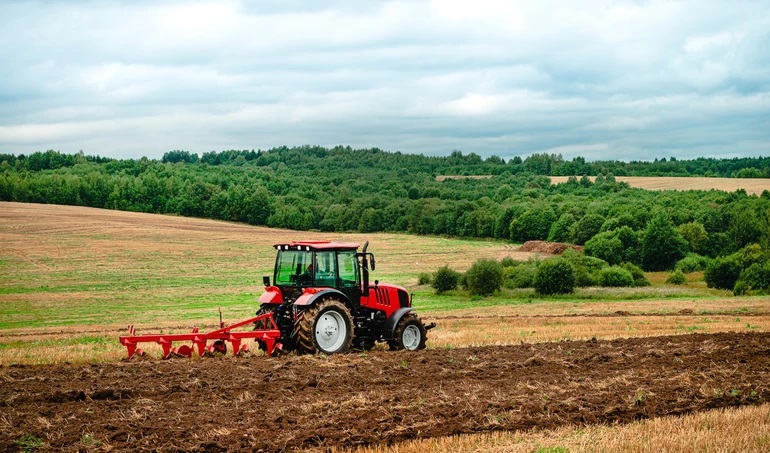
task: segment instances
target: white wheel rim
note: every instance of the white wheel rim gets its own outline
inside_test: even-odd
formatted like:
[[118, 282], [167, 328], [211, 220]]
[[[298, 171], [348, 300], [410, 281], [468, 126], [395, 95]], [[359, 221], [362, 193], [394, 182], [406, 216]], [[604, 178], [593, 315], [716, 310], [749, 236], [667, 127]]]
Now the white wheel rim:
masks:
[[336, 311], [331, 310], [322, 314], [316, 323], [315, 330], [315, 339], [320, 349], [324, 352], [333, 352], [339, 349], [343, 344], [347, 336], [347, 326], [342, 315]]
[[421, 334], [419, 328], [415, 325], [408, 325], [404, 330], [402, 336], [402, 342], [405, 349], [409, 350], [413, 350], [417, 349], [420, 343], [421, 339]]

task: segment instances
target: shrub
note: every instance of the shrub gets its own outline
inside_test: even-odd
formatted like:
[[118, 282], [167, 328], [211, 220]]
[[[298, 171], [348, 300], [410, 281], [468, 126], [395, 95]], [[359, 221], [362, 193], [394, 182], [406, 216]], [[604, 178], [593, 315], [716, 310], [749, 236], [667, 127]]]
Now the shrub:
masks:
[[708, 235], [703, 225], [697, 222], [684, 223], [677, 228], [680, 234], [688, 243], [690, 250], [694, 252], [701, 252], [708, 239]]
[[574, 291], [575, 281], [574, 271], [572, 265], [565, 258], [553, 258], [541, 262], [535, 275], [534, 282], [534, 286], [537, 292], [542, 295], [559, 294], [567, 294]]
[[754, 263], [742, 272], [739, 277], [734, 288], [734, 292], [738, 295], [744, 294], [750, 291], [761, 293], [766, 293], [770, 288], [770, 260], [767, 261]]
[[548, 237], [548, 241], [563, 242], [569, 242], [571, 239], [571, 231], [575, 221], [575, 217], [570, 213], [565, 213], [560, 216], [558, 220], [552, 224]]
[[608, 266], [607, 262], [599, 258], [585, 255], [573, 249], [567, 249], [561, 256], [566, 259], [574, 266], [583, 266], [590, 272], [597, 272], [603, 268]]
[[587, 214], [574, 224], [572, 234], [573, 240], [575, 244], [583, 245], [587, 241], [599, 232], [605, 220], [602, 216], [594, 214]]
[[504, 281], [503, 286], [510, 289], [527, 288], [532, 288], [534, 285], [534, 278], [537, 271], [537, 265], [533, 263], [527, 263], [514, 267], [509, 267], [504, 269]]
[[709, 288], [715, 288], [733, 290], [740, 275], [741, 269], [739, 260], [736, 254], [725, 257], [719, 257], [713, 260], [707, 267], [704, 274], [704, 278]]
[[575, 280], [575, 286], [580, 287], [596, 286], [598, 284], [597, 273], [603, 268], [608, 266], [607, 262], [598, 258], [585, 255], [572, 249], [567, 249], [562, 255], [563, 258], [570, 262], [573, 268]]
[[547, 205], [536, 205], [513, 220], [510, 225], [511, 239], [514, 241], [523, 242], [529, 240], [545, 240], [548, 236], [553, 223], [557, 220], [556, 215], [551, 207]]
[[602, 232], [589, 239], [585, 244], [584, 253], [588, 255], [599, 258], [611, 264], [616, 264], [622, 261], [623, 253], [623, 245], [613, 232]]
[[423, 285], [430, 284], [432, 280], [432, 277], [430, 273], [424, 272], [419, 274], [418, 279], [418, 285]]
[[432, 280], [432, 287], [436, 290], [436, 294], [441, 294], [447, 291], [453, 290], [457, 288], [460, 278], [460, 274], [445, 265], [437, 270], [434, 274]]
[[668, 216], [663, 213], [658, 213], [648, 224], [643, 236], [641, 251], [641, 262], [644, 269], [650, 271], [657, 271], [671, 269], [677, 261], [684, 257], [688, 247], [687, 243], [675, 228]]
[[502, 285], [503, 275], [503, 269], [499, 262], [487, 259], [478, 259], [465, 274], [467, 282], [468, 289], [472, 295], [488, 296], [492, 294], [500, 289]]
[[597, 286], [598, 284], [597, 274], [589, 272], [588, 268], [581, 266], [573, 266], [575, 285], [577, 287], [586, 287]]
[[509, 256], [504, 258], [501, 261], [501, 265], [505, 268], [517, 266], [519, 263]]
[[699, 255], [695, 253], [689, 253], [682, 259], [677, 262], [674, 269], [682, 272], [683, 273], [689, 273], [701, 271], [705, 270], [709, 263], [710, 259], [706, 257]]
[[602, 232], [596, 235], [585, 243], [585, 251], [586, 255], [594, 256], [601, 259], [611, 264], [617, 264], [623, 262], [638, 262], [640, 251], [640, 242], [637, 233], [627, 226], [623, 226], [615, 230]]
[[635, 287], [639, 287], [650, 286], [651, 282], [646, 278], [642, 269], [632, 263], [624, 263], [620, 265], [625, 269], [630, 272], [633, 278]]
[[619, 266], [611, 266], [601, 270], [598, 274], [598, 278], [600, 286], [605, 287], [634, 287], [634, 280], [632, 274], [627, 270]]
[[600, 232], [610, 231], [618, 229], [624, 226], [627, 226], [632, 229], [635, 229], [636, 225], [636, 219], [631, 215], [626, 213], [621, 215], [617, 217], [613, 217], [606, 220], [601, 227]]
[[681, 285], [687, 283], [687, 279], [681, 270], [676, 270], [668, 276], [665, 282], [666, 284]]
[[737, 257], [742, 268], [747, 268], [756, 263], [765, 261], [770, 259], [770, 255], [765, 251], [757, 244], [751, 244], [744, 247], [736, 253]]

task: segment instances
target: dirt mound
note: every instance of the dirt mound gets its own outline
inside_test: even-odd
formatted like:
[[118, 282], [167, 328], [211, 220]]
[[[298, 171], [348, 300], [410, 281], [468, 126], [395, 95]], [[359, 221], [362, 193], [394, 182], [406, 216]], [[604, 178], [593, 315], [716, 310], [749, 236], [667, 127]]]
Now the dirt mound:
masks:
[[526, 252], [542, 253], [547, 254], [560, 255], [568, 249], [573, 249], [579, 252], [583, 252], [583, 247], [581, 246], [571, 244], [542, 241], [526, 241], [519, 249], [519, 251]]
[[729, 333], [510, 346], [429, 350], [416, 353], [379, 351], [328, 357], [316, 356], [259, 357], [127, 362], [73, 366], [1, 367], [0, 373], [8, 384], [0, 386], [0, 404], [4, 429], [0, 431], [0, 451], [17, 450], [21, 439], [38, 438], [51, 450], [91, 449], [200, 451], [219, 450], [280, 451], [308, 447], [350, 446], [483, 431], [554, 427], [566, 424], [610, 423], [717, 408], [770, 402], [770, 333]]

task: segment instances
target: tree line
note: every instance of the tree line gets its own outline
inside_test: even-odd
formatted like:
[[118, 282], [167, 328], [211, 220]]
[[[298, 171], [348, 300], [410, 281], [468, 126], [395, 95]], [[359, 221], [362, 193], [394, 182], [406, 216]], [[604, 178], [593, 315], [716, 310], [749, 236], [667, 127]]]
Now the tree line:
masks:
[[[236, 150], [198, 154], [171, 150], [160, 159], [113, 159], [50, 151], [24, 156], [0, 155], [0, 200], [73, 205], [209, 218], [300, 230], [377, 232], [382, 231], [509, 240], [515, 242], [547, 240], [585, 245], [586, 253], [611, 263], [631, 262], [648, 270], [667, 269], [690, 253], [705, 257], [728, 256], [753, 243], [770, 250], [770, 191], [754, 197], [741, 190], [731, 193], [716, 191], [654, 192], [631, 188], [614, 177], [620, 174], [733, 174], [737, 172], [768, 174], [770, 158], [674, 160], [665, 158], [654, 162], [587, 162], [580, 157], [566, 163], [560, 156], [537, 154], [521, 159], [486, 158], [456, 151], [447, 156], [426, 156], [370, 149], [306, 147], [276, 148], [264, 151]], [[551, 185], [548, 175], [566, 171], [571, 176], [566, 183]], [[490, 175], [486, 178], [436, 179], [442, 175]], [[598, 174], [594, 183], [584, 175]]]
[[[567, 161], [559, 154], [535, 153], [524, 158], [517, 156], [507, 160], [494, 155], [485, 159], [474, 153], [464, 154], [460, 151], [453, 151], [449, 156], [405, 155], [399, 152], [387, 153], [377, 148], [358, 150], [340, 146], [331, 149], [316, 146], [282, 147], [265, 150], [232, 150], [207, 152], [200, 155], [182, 150], [175, 150], [164, 153], [161, 163], [178, 163], [218, 165], [241, 165], [251, 162], [263, 166], [303, 155], [319, 158], [333, 158], [351, 153], [368, 152], [401, 159], [410, 156], [410, 168], [418, 168], [422, 171], [439, 175], [491, 175], [529, 173], [547, 176], [594, 176], [610, 174], [617, 176], [691, 176], [757, 178], [770, 178], [770, 157], [750, 157], [723, 159], [701, 157], [689, 160], [679, 160], [674, 157], [656, 158], [652, 161], [634, 161], [600, 160], [590, 162], [579, 156]], [[7, 165], [18, 171], [39, 171], [70, 167], [83, 162], [107, 163], [117, 161], [111, 158], [85, 155], [81, 152], [74, 154], [65, 154], [52, 150], [25, 155], [0, 154], [0, 165]]]

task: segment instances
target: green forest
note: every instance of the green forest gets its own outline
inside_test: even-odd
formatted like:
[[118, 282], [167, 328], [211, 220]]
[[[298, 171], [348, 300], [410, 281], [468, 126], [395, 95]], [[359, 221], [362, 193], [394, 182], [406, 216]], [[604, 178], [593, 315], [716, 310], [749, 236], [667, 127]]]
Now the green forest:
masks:
[[[436, 157], [345, 147], [328, 148], [307, 146], [274, 148], [266, 151], [236, 150], [198, 154], [171, 150], [160, 159], [114, 159], [49, 151], [27, 155], [0, 155], [0, 200], [71, 205], [209, 218], [300, 230], [376, 232], [380, 231], [495, 239], [519, 243], [529, 240], [546, 240], [584, 245], [586, 254], [611, 264], [630, 263], [647, 271], [671, 269], [685, 258], [700, 268], [716, 256], [735, 264], [721, 287], [733, 288], [739, 272], [764, 259], [734, 261], [751, 249], [762, 256], [770, 249], [770, 192], [766, 190], [759, 196], [748, 195], [745, 191], [675, 191], [655, 192], [631, 188], [614, 176], [675, 176], [770, 177], [770, 158], [700, 159], [689, 160], [661, 159], [650, 162], [588, 161], [580, 157], [565, 161], [560, 155], [540, 154], [507, 160], [454, 151], [449, 156]], [[568, 183], [551, 185], [548, 175], [570, 175]], [[443, 175], [484, 175], [490, 178], [436, 179]], [[594, 183], [584, 175], [598, 176]]]

